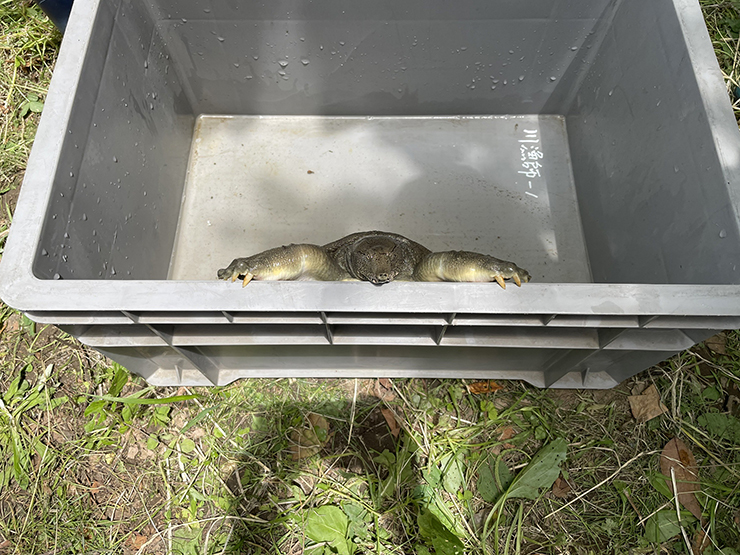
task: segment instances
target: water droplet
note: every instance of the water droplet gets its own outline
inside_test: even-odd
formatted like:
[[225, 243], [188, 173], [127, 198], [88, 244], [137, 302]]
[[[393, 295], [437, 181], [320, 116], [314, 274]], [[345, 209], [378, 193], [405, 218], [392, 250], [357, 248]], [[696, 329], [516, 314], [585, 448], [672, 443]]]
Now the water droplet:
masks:
[[343, 41], [339, 41], [339, 45], [342, 46], [346, 45], [345, 44], [345, 42]]
[[281, 70], [277, 72], [279, 73], [278, 74], [282, 76], [286, 76], [286, 72]]
[[148, 67], [148, 62], [146, 59], [144, 62], [144, 68], [147, 69]]
[[508, 50], [509, 54], [514, 54], [514, 50], [509, 50], [509, 52]]
[[507, 85], [508, 83], [509, 82], [505, 79], [503, 82], [503, 85]]
[[518, 81], [523, 81], [525, 77], [524, 75], [520, 75], [518, 79], [520, 80]]
[[239, 67], [239, 63], [234, 63], [234, 65], [233, 63], [234, 67], [238, 68]]
[[727, 233], [726, 230], [722, 229], [719, 233], [719, 237], [721, 238], [725, 238], [727, 237]]
[[206, 13], [210, 13], [211, 11], [212, 10], [207, 8], [202, 10], [204, 11], [202, 12]]
[[66, 255], [62, 255], [62, 260], [65, 262], [69, 261], [68, 260], [68, 256]]
[[492, 85], [491, 88], [491, 90], [495, 90], [496, 89], [496, 85]]
[[499, 79], [492, 78], [492, 82], [493, 84], [497, 84], [499, 83]]
[[298, 39], [302, 42], [305, 42], [305, 37], [300, 37], [300, 39]]
[[70, 236], [66, 231], [63, 236], [65, 237], [63, 238], [70, 238]]
[[301, 63], [305, 66], [307, 66], [310, 62], [310, 60], [304, 58], [304, 59], [301, 60]]
[[247, 74], [246, 79], [250, 80], [254, 77], [252, 75], [248, 75]]
[[279, 67], [286, 68], [289, 64], [289, 62], [284, 60], [281, 60], [277, 63], [281, 66]]
[[578, 49], [578, 47], [577, 46], [573, 46], [569, 49], [572, 51], [577, 51]]
[[53, 275], [53, 279], [56, 280], [60, 280], [61, 278], [60, 274], [56, 273]]
[[49, 254], [47, 250], [46, 249], [42, 249], [41, 251], [41, 255], [44, 256], [48, 256]]
[[322, 45], [320, 45], [320, 50], [323, 50], [324, 48], [324, 46]]
[[217, 38], [219, 42], [224, 42], [225, 40], [225, 38], [220, 36], [218, 37]]
[[116, 163], [118, 162], [118, 160], [116, 156], [113, 156], [113, 162]]
[[608, 92], [608, 96], [610, 96], [610, 98], [613, 94], [614, 90], [613, 89]]
[[257, 55], [253, 55], [253, 58], [255, 61], [259, 59], [259, 56]]
[[92, 235], [95, 236], [97, 235], [97, 231], [95, 230], [93, 230]]
[[116, 275], [116, 272], [114, 267], [112, 265], [111, 267], [111, 275]]
[[83, 221], [87, 221], [88, 220], [88, 216], [84, 213], [82, 215], [82, 219]]

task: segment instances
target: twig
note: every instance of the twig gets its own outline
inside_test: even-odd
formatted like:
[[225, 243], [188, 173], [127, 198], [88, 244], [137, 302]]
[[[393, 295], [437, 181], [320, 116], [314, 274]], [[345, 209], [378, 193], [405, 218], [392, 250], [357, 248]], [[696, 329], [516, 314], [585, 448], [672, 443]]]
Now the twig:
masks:
[[[187, 526], [211, 522], [217, 520], [225, 519], [226, 520], [246, 522], [258, 522], [263, 523], [266, 521], [259, 520], [259, 521], [252, 519], [229, 515], [223, 515], [221, 516], [213, 517], [180, 524], [168, 527], [167, 532], [170, 537], [174, 530]], [[161, 536], [164, 532], [157, 531], [148, 541], [139, 548], [135, 555], [142, 555], [146, 547]], [[168, 553], [172, 553], [171, 549]]]
[[219, 555], [224, 555], [231, 539], [235, 526], [235, 522], [232, 521], [230, 527], [229, 532], [224, 543], [223, 549], [221, 551]]
[[623, 469], [642, 456], [657, 453], [657, 451], [652, 451], [648, 452], [642, 452], [632, 458], [622, 465], [614, 472], [609, 476], [585, 492], [579, 495], [564, 505], [546, 515], [545, 518], [548, 518], [554, 515], [573, 504], [611, 480], [619, 474]]
[[689, 555], [694, 555], [694, 553], [687, 535], [684, 527], [681, 521], [680, 507], [679, 504], [678, 493], [675, 476], [675, 467], [671, 466], [670, 470], [671, 478], [673, 489], [676, 513], [677, 517], [677, 521], [679, 526], [688, 551]]
[[350, 447], [350, 445], [353, 429], [354, 422], [356, 411], [356, 404], [358, 389], [358, 380], [356, 377], [354, 380], [354, 391], [352, 401], [350, 420], [350, 428], [349, 428], [347, 445], [345, 451]]

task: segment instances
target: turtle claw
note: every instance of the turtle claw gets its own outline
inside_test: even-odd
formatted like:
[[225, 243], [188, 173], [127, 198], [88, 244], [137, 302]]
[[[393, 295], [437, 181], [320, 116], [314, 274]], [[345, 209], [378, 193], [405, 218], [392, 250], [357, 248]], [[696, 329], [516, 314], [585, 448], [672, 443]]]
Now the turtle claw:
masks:
[[252, 273], [247, 272], [244, 277], [243, 279], [243, 283], [242, 287], [246, 287], [247, 284], [250, 283], [254, 276]]
[[499, 285], [504, 289], [506, 289], [506, 285], [504, 279], [501, 275], [496, 275], [494, 278]]
[[521, 287], [521, 280], [518, 274], [516, 273], [515, 273], [512, 278], [517, 286], [520, 287]]

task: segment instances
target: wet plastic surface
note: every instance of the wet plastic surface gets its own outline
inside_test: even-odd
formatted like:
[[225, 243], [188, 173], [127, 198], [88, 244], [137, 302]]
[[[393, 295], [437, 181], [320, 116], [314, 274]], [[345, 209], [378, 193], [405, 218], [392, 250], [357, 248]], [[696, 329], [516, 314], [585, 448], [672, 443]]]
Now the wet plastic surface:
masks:
[[555, 116], [379, 117], [243, 116], [202, 116], [196, 124], [170, 278], [186, 280], [209, 280], [233, 259], [291, 242], [324, 244], [359, 230], [382, 229], [403, 234], [437, 251], [458, 249], [485, 252], [527, 268], [537, 282], [590, 282], [588, 262], [580, 221], [563, 118]]
[[[158, 385], [224, 383], [246, 376], [410, 376], [520, 378], [542, 386], [608, 387], [722, 329], [740, 326], [740, 138], [698, 6], [694, 0], [431, 1], [325, 2], [220, 3], [203, 0], [76, 0], [56, 69], [0, 269], [0, 296], [38, 321], [56, 324]], [[403, 234], [435, 250], [468, 248], [515, 261], [533, 274], [533, 282], [503, 291], [496, 284], [350, 283], [252, 283], [246, 288], [215, 280], [215, 271], [237, 257], [289, 242], [327, 243], [351, 232], [378, 228]]]

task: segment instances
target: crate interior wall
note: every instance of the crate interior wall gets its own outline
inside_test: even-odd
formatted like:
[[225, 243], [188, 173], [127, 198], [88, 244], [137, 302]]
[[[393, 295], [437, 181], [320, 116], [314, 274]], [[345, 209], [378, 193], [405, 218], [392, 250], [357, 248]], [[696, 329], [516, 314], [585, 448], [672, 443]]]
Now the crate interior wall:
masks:
[[[383, 1], [368, 3], [280, 1], [262, 4], [197, 0], [77, 0], [66, 36], [1, 271], [3, 299], [38, 321], [56, 324], [155, 384], [222, 384], [248, 376], [415, 376], [510, 378], [553, 387], [609, 387], [722, 329], [739, 327], [738, 134], [698, 8], [691, 0], [500, 1]], [[245, 288], [215, 280], [215, 271], [235, 258], [291, 242], [325, 243], [365, 228], [401, 233], [435, 250], [471, 249], [518, 262], [533, 274], [532, 283], [500, 290], [496, 284], [254, 282]]]

